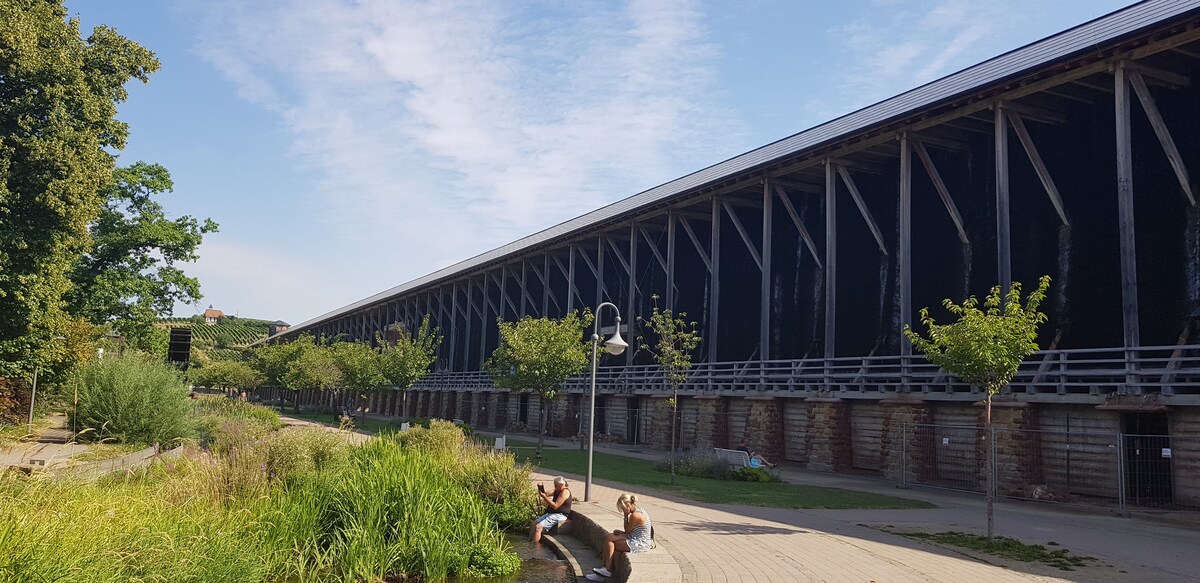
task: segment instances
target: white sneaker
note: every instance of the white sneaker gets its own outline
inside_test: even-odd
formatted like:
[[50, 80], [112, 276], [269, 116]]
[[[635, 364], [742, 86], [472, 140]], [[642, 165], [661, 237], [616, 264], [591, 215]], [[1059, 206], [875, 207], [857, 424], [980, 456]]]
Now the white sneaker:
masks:
[[603, 567], [593, 568], [593, 572], [603, 577], [611, 577], [613, 573], [606, 568]]
[[604, 577], [601, 576], [593, 572], [594, 573], [588, 573], [585, 578], [590, 581], [600, 582], [604, 581]]

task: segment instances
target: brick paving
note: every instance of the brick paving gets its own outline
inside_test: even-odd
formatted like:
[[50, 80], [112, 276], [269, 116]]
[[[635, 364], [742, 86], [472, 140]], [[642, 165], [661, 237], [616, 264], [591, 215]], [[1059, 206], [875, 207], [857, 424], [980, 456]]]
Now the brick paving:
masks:
[[[1086, 513], [1044, 504], [1001, 502], [997, 503], [997, 534], [1017, 537], [1028, 543], [1058, 542], [1074, 554], [1098, 558], [1092, 566], [1072, 571], [985, 556], [973, 556], [888, 533], [885, 528], [982, 533], [986, 519], [979, 496], [927, 490], [899, 490], [881, 481], [784, 469], [784, 480], [855, 488], [932, 501], [940, 508], [923, 510], [789, 510], [700, 503], [600, 479], [593, 483], [591, 503], [576, 503], [583, 512], [615, 512], [615, 500], [623, 490], [637, 493], [654, 520], [657, 541], [678, 561], [686, 583], [810, 582], [949, 583], [1070, 582], [1124, 583], [1200, 581], [1192, 572], [1196, 549], [1200, 549], [1200, 530], [1163, 524], [1155, 517], [1147, 520]], [[582, 477], [568, 475], [576, 495], [583, 496]], [[605, 452], [644, 457], [656, 455], [604, 447]], [[545, 481], [551, 476], [542, 472], [534, 477]]]

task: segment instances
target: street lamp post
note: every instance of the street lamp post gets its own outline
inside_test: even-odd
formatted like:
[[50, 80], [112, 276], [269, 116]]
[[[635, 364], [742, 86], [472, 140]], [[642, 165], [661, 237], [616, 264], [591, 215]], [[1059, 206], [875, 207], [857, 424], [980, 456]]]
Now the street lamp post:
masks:
[[610, 302], [604, 302], [596, 307], [594, 323], [594, 331], [592, 337], [593, 347], [591, 381], [588, 441], [588, 459], [584, 498], [585, 503], [590, 501], [590, 490], [592, 482], [593, 472], [594, 426], [596, 385], [598, 353], [600, 341], [599, 326], [602, 309], [606, 306], [610, 307], [616, 314], [616, 326], [613, 336], [604, 343], [606, 351], [613, 356], [622, 354], [629, 345], [620, 337], [620, 327], [621, 319], [618, 307]]

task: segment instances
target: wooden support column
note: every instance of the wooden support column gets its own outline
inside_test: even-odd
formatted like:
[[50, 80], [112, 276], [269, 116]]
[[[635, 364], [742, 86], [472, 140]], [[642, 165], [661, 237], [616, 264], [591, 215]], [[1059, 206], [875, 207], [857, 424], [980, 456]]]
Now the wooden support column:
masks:
[[519, 284], [520, 288], [520, 304], [519, 313], [522, 318], [527, 315], [527, 307], [526, 298], [528, 297], [527, 290], [527, 265], [525, 261], [522, 260]]
[[[907, 133], [902, 133], [900, 137], [899, 224], [898, 262], [899, 280], [899, 313], [901, 329], [912, 325], [911, 297], [912, 276], [911, 245], [912, 224], [911, 215], [911, 175], [912, 157], [910, 151], [910, 142]], [[900, 342], [901, 362], [901, 373], [903, 390], [908, 390], [911, 379], [911, 362], [912, 346], [906, 335], [901, 334]]]
[[603, 234], [597, 235], [597, 263], [595, 271], [597, 281], [596, 296], [596, 300], [593, 305], [598, 306], [605, 301], [605, 295], [606, 287], [604, 281], [605, 256], [606, 256]]
[[675, 264], [676, 234], [676, 218], [673, 211], [669, 211], [667, 216], [668, 218], [667, 235], [666, 282], [666, 291], [665, 295], [666, 309], [671, 310], [674, 315], [675, 307], [675, 284], [674, 280]]
[[764, 180], [763, 185], [763, 194], [761, 262], [760, 307], [760, 359], [766, 361], [771, 359], [771, 348], [770, 344], [771, 336], [772, 272], [771, 265], [772, 255], [773, 199], [771, 183]]
[[489, 321], [488, 312], [488, 308], [491, 304], [491, 300], [488, 296], [488, 279], [486, 274], [481, 277], [480, 289], [481, 293], [480, 316], [481, 321], [480, 328], [480, 352], [479, 369], [482, 370], [487, 357], [486, 344], [488, 327], [495, 324]]
[[462, 356], [463, 370], [468, 370], [470, 358], [470, 349], [472, 337], [472, 322], [475, 311], [475, 306], [473, 300], [473, 286], [469, 278], [463, 281], [464, 292], [466, 296], [466, 303], [464, 315], [464, 323], [465, 327], [464, 336], [464, 352]]
[[1007, 294], [1012, 279], [1011, 260], [1008, 155], [1008, 134], [1004, 111], [998, 104], [993, 108], [994, 126], [996, 201], [998, 283], [1001, 287], [1003, 294]]
[[711, 257], [708, 330], [708, 359], [711, 364], [718, 361], [719, 312], [720, 266], [720, 241], [721, 201], [714, 196], [711, 203], [711, 214], [712, 218], [710, 251]]
[[[1133, 173], [1131, 143], [1130, 85], [1125, 67], [1119, 65], [1115, 70], [1115, 108], [1118, 214], [1120, 246], [1123, 317], [1123, 334], [1126, 353], [1127, 384], [1132, 385], [1136, 380], [1133, 358], [1140, 341], [1137, 289], [1137, 277], [1133, 188]], [[1127, 391], [1134, 387], [1126, 386]]]
[[[627, 266], [628, 286], [628, 295], [624, 321], [628, 323], [629, 335], [632, 335], [633, 324], [636, 320], [636, 298], [638, 291], [636, 278], [637, 268], [637, 246], [638, 237], [636, 224], [631, 222], [630, 227], [630, 238], [629, 261]], [[625, 350], [626, 366], [633, 364], [633, 357], [636, 350]]]
[[825, 329], [824, 349], [826, 386], [831, 385], [831, 360], [835, 355], [836, 323], [836, 182], [835, 166], [832, 161], [827, 159], [825, 163], [825, 235], [826, 239], [825, 260]]
[[574, 310], [574, 303], [575, 299], [578, 295], [575, 282], [576, 275], [575, 262], [575, 245], [571, 243], [568, 247], [570, 254], [568, 262], [568, 293], [567, 308], [568, 312]]
[[549, 253], [543, 254], [543, 265], [542, 274], [540, 277], [543, 287], [543, 293], [541, 313], [541, 317], [547, 317], [549, 312], [550, 290], [550, 266]]
[[455, 371], [457, 351], [458, 346], [457, 339], [457, 327], [459, 307], [458, 303], [459, 299], [457, 291], [457, 284], [453, 282], [450, 286], [450, 292], [452, 296], [451, 302], [450, 343], [450, 353], [448, 357], [448, 366], [450, 371]]

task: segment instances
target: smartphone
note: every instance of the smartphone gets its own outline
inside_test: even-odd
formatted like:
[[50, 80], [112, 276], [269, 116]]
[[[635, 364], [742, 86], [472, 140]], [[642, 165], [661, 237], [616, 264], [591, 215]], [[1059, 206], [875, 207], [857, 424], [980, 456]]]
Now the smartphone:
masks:
[[545, 493], [545, 489], [544, 484], [539, 483], [538, 486], [538, 488], [539, 492], [544, 493]]

